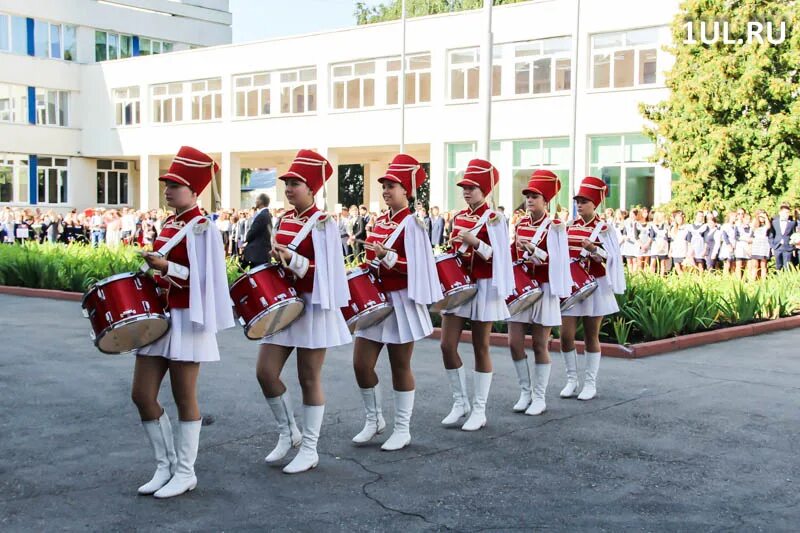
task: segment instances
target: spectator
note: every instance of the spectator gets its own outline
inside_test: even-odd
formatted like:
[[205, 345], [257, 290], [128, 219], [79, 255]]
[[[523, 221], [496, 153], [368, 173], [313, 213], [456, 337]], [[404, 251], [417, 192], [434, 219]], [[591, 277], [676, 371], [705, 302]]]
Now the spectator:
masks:
[[770, 230], [770, 247], [775, 258], [775, 265], [777, 270], [781, 270], [786, 266], [792, 263], [793, 246], [790, 241], [792, 235], [795, 231], [798, 222], [790, 216], [791, 210], [789, 204], [781, 204], [778, 215], [772, 220]]
[[92, 246], [97, 247], [101, 242], [105, 242], [106, 225], [103, 217], [102, 208], [93, 210], [90, 221], [91, 237], [91, 242]]
[[767, 266], [771, 251], [769, 237], [770, 223], [765, 211], [759, 209], [754, 217], [753, 230], [753, 241], [751, 255], [751, 260], [753, 264], [754, 279], [765, 278], [767, 274]]
[[257, 197], [255, 206], [256, 211], [244, 240], [244, 245], [242, 265], [245, 267], [253, 267], [265, 264], [269, 262], [271, 249], [272, 225], [272, 219], [268, 208], [270, 200], [266, 194], [261, 194]]
[[430, 234], [431, 242], [434, 247], [443, 245], [444, 243], [445, 220], [440, 215], [438, 206], [434, 206], [431, 208], [430, 227]]

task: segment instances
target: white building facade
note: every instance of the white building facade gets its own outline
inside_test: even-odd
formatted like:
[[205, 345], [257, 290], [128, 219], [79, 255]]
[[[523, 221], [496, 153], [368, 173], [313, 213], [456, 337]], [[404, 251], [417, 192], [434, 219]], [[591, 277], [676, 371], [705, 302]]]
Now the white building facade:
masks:
[[[154, 208], [162, 201], [158, 178], [181, 145], [188, 144], [214, 155], [222, 167], [214, 188], [201, 199], [205, 207], [240, 207], [242, 168], [287, 168], [298, 148], [317, 149], [335, 165], [360, 164], [364, 169], [363, 200], [373, 211], [382, 208], [377, 182], [400, 145], [400, 22], [382, 23], [316, 34], [231, 45], [228, 0], [157, 0], [0, 2], [0, 86], [0, 204], [82, 209], [91, 206]], [[600, 175], [612, 188], [607, 206], [658, 205], [671, 198], [672, 172], [648, 161], [655, 147], [644, 135], [639, 103], [655, 103], [669, 97], [663, 78], [673, 60], [663, 48], [672, 42], [668, 26], [678, 11], [678, 0], [581, 0], [549, 0], [534, 0], [493, 9], [491, 160], [501, 173], [498, 203], [509, 208], [522, 202], [520, 192], [534, 168], [550, 168], [563, 179], [558, 204], [566, 206], [583, 175]], [[481, 10], [411, 19], [406, 29], [405, 150], [430, 166], [430, 204], [453, 210], [462, 206], [456, 178], [476, 152], [485, 127], [479, 102], [480, 48], [486, 30]], [[339, 202], [336, 180], [328, 187], [328, 206]], [[276, 204], [282, 199], [279, 181]]]

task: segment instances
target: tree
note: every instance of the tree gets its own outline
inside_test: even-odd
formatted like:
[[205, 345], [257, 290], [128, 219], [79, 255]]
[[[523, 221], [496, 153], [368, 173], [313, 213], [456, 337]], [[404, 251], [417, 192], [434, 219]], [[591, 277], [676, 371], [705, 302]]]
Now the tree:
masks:
[[[667, 76], [667, 85], [671, 91], [669, 99], [654, 105], [641, 105], [641, 111], [654, 125], [645, 131], [656, 141], [655, 159], [679, 175], [673, 187], [673, 205], [677, 207], [701, 206], [726, 210], [736, 206], [773, 208], [780, 200], [797, 201], [800, 197], [800, 32], [798, 17], [800, 4], [795, 0], [685, 0], [672, 26], [673, 46], [669, 49], [675, 56], [675, 65]], [[753, 20], [763, 24], [763, 44], [754, 39], [747, 44], [748, 24]], [[707, 41], [713, 41], [714, 21], [718, 21], [720, 36], [712, 45], [701, 42], [701, 21], [705, 21]], [[776, 42], [781, 39], [780, 24], [785, 21], [785, 41], [777, 45], [768, 41], [767, 22], [773, 25], [772, 35]], [[723, 44], [724, 22], [728, 23], [730, 40], [745, 39], [743, 44]], [[687, 44], [689, 21], [696, 44]]]
[[[406, 13], [408, 18], [474, 9], [483, 7], [483, 0], [406, 0]], [[363, 1], [356, 1], [354, 14], [359, 25], [396, 20], [401, 19], [402, 0], [393, 0], [370, 7]], [[518, 3], [525, 0], [493, 0], [493, 5], [498, 5]]]

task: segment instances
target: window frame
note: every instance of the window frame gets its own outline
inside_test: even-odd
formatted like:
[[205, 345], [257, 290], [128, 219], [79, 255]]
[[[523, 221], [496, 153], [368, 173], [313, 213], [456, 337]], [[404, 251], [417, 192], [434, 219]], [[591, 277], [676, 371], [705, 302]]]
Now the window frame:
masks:
[[[270, 106], [278, 111], [272, 115], [285, 116], [292, 116], [313, 115], [317, 113], [319, 97], [318, 88], [318, 79], [316, 66], [306, 66], [279, 70], [269, 72], [277, 77], [276, 81], [278, 89], [277, 93], [278, 103], [277, 107]], [[296, 90], [301, 87], [303, 88], [303, 112], [294, 111], [295, 107], [295, 100], [293, 96]], [[284, 89], [289, 89], [289, 111], [283, 112], [284, 100]], [[297, 78], [293, 81], [283, 81], [283, 74], [295, 73]], [[302, 72], [313, 71], [313, 80], [302, 80]], [[313, 110], [309, 103], [312, 102], [309, 88], [313, 86]]]
[[[29, 169], [29, 162], [26, 155], [24, 158], [13, 157], [18, 154], [1, 153], [0, 156], [0, 168], [11, 168], [12, 200], [7, 202], [0, 200], [0, 205], [4, 205], [8, 206], [15, 205], [26, 205], [30, 203], [29, 180], [30, 182]], [[26, 197], [22, 198], [18, 192], [24, 191]]]
[[[181, 124], [189, 122], [186, 118], [187, 114], [185, 109], [188, 99], [186, 89], [186, 82], [181, 81], [179, 82], [168, 82], [150, 85], [150, 121], [152, 125], [160, 125]], [[166, 115], [165, 111], [167, 102], [169, 102], [172, 120], [167, 121], [163, 120]], [[182, 90], [178, 93], [170, 93], [170, 86], [180, 85]], [[156, 95], [155, 90], [162, 87], [166, 90], [164, 95]], [[160, 120], [156, 116], [157, 110], [160, 114]], [[174, 118], [180, 114], [180, 121]]]
[[[380, 107], [377, 101], [378, 91], [378, 66], [381, 59], [372, 58], [340, 63], [330, 64], [331, 104], [330, 109], [334, 112], [339, 112], [369, 110]], [[358, 105], [353, 107], [349, 107], [348, 92], [349, 94], [349, 84], [354, 81], [358, 81]], [[366, 81], [372, 81], [372, 105], [364, 105], [366, 90]], [[372, 72], [367, 74], [356, 74], [356, 65], [372, 64]], [[336, 85], [341, 83], [343, 92], [342, 107], [337, 107], [336, 102]], [[335, 70], [349, 67], [351, 71], [349, 75], [336, 75]]]
[[[587, 145], [589, 153], [586, 159], [588, 166], [588, 175], [592, 175], [602, 179], [602, 168], [619, 168], [619, 209], [629, 209], [627, 198], [627, 186], [628, 170], [646, 168], [652, 168], [653, 179], [655, 177], [657, 164], [653, 162], [638, 160], [626, 160], [626, 148], [635, 144], [627, 142], [632, 138], [636, 137], [645, 138], [641, 133], [631, 132], [618, 134], [614, 133], [606, 134], [590, 135]], [[597, 163], [593, 158], [592, 153], [595, 139], [608, 138], [611, 137], [619, 137], [618, 152], [619, 161], [612, 161], [604, 162], [598, 159]], [[655, 151], [655, 144], [651, 141], [650, 143]]]
[[[66, 128], [70, 127], [70, 100], [71, 98], [70, 91], [37, 87], [35, 89], [36, 126], [62, 127]], [[51, 123], [50, 108], [51, 96], [54, 95], [54, 106], [55, 122]], [[64, 120], [63, 124], [59, 122], [62, 115], [62, 105], [66, 101], [66, 109], [63, 114]], [[43, 100], [40, 105], [40, 96], [43, 96]]]
[[[570, 94], [574, 85], [574, 69], [572, 63], [572, 59], [574, 42], [571, 35], [563, 35], [537, 39], [507, 43], [500, 46], [506, 46], [511, 53], [509, 59], [509, 67], [513, 69], [513, 77], [512, 90], [508, 97], [521, 98], [556, 96]], [[550, 59], [549, 73], [550, 81], [549, 91], [544, 92], [535, 92], [535, 62]], [[557, 78], [559, 62], [565, 60], [569, 62], [569, 76], [567, 89], [557, 89]], [[528, 65], [528, 92], [517, 92], [517, 68], [521, 65]], [[565, 39], [569, 40], [570, 46], [569, 50], [556, 52], [546, 52], [546, 47], [548, 42]], [[525, 45], [537, 45], [539, 49], [539, 54], [527, 56], [517, 56], [518, 48]]]
[[[232, 86], [233, 100], [232, 107], [234, 120], [252, 119], [268, 117], [273, 114], [273, 89], [274, 77], [271, 72], [267, 71], [242, 74], [237, 74], [232, 77]], [[250, 115], [248, 111], [250, 93], [255, 93], [257, 111], [255, 115]], [[266, 76], [266, 84], [255, 85], [257, 76]], [[239, 95], [242, 95], [243, 104], [242, 114], [239, 113]], [[265, 103], [263, 98], [265, 91], [268, 98], [268, 108], [266, 112], [264, 110]], [[238, 81], [249, 79], [249, 85], [243, 86], [239, 86]]]
[[[125, 87], [113, 88], [111, 92], [111, 98], [114, 104], [114, 123], [115, 127], [133, 127], [140, 126], [142, 122], [142, 118], [141, 109], [142, 105], [141, 90], [140, 86], [134, 85]], [[125, 123], [126, 111], [127, 106], [131, 106], [131, 115], [132, 119], [130, 123]], [[131, 97], [131, 93], [134, 88], [138, 91], [138, 95]], [[125, 96], [120, 96], [120, 91], [125, 91]], [[117, 119], [122, 118], [122, 123]]]
[[[598, 32], [590, 35], [589, 52], [589, 87], [587, 92], [598, 92], [646, 89], [663, 87], [665, 83], [664, 73], [658, 68], [665, 61], [666, 56], [662, 48], [666, 43], [664, 38], [668, 31], [668, 26], [647, 26], [610, 32]], [[615, 87], [616, 61], [616, 54], [629, 51], [634, 51], [633, 63], [632, 82], [630, 86]], [[640, 73], [641, 53], [652, 50], [656, 51], [656, 64], [655, 81], [651, 83], [639, 83]], [[596, 60], [595, 56], [607, 55], [609, 63], [608, 70], [608, 87], [596, 87]], [[657, 41], [651, 43], [628, 45], [629, 34], [643, 30], [655, 30], [657, 34]], [[621, 35], [622, 44], [603, 48], [596, 48], [595, 42], [598, 37], [605, 37], [614, 35]]]
[[[6, 101], [10, 103], [8, 109], [4, 111], [0, 111], [0, 123], [11, 124], [28, 124], [28, 104], [27, 87], [22, 85], [0, 82], [0, 102]], [[21, 109], [17, 109], [17, 100], [16, 96], [19, 96], [20, 105]], [[10, 118], [6, 121], [1, 117], [7, 113]], [[14, 89], [18, 90], [19, 94], [14, 96]]]
[[[432, 79], [433, 75], [432, 62], [432, 56], [431, 52], [420, 52], [405, 55], [406, 65], [405, 73], [406, 77], [406, 94], [408, 91], [408, 77], [413, 75], [414, 95], [414, 102], [409, 102], [404, 96], [405, 106], [417, 106], [430, 105], [432, 100]], [[390, 63], [395, 62], [399, 64], [401, 60], [401, 56], [395, 56], [382, 59], [385, 75], [384, 105], [388, 107], [399, 107], [401, 102], [400, 93], [400, 75], [403, 69], [390, 70]], [[397, 85], [397, 102], [389, 102], [389, 85], [391, 79], [396, 79]], [[427, 56], [428, 64], [427, 68], [421, 68], [411, 69], [411, 62]], [[420, 101], [421, 90], [423, 86], [422, 77], [427, 73], [427, 93], [428, 99], [424, 101]]]
[[[99, 29], [95, 29], [95, 62], [111, 61], [121, 59], [126, 59], [134, 56], [133, 43], [133, 35], [117, 32]], [[106, 59], [97, 59], [97, 38], [99, 33], [106, 33], [105, 49]], [[130, 43], [129, 55], [122, 56], [122, 44], [123, 38], [129, 39]], [[115, 37], [116, 43], [115, 50], [116, 57], [111, 58], [109, 52], [110, 48], [110, 36]]]
[[[447, 104], [473, 103], [478, 101], [480, 97], [480, 69], [481, 65], [480, 54], [480, 46], [447, 49], [446, 88], [447, 92], [445, 100]], [[492, 91], [491, 98], [495, 99], [503, 96], [502, 92], [503, 52], [503, 45], [492, 46], [493, 61], [492, 66]], [[452, 97], [453, 79], [453, 71], [456, 67], [462, 71], [463, 81], [463, 97], [457, 98]], [[477, 70], [477, 81], [478, 85], [475, 97], [469, 97], [469, 76], [467, 72], [473, 69]], [[453, 63], [453, 54], [470, 52], [473, 56], [471, 62]], [[499, 81], [499, 86], [495, 86], [495, 69], [500, 69], [496, 76]]]
[[[98, 205], [122, 207], [131, 207], [131, 196], [130, 162], [126, 160], [114, 160], [98, 159], [96, 162], [96, 171], [97, 177], [95, 197]], [[109, 202], [109, 181], [111, 173], [116, 173], [117, 186], [116, 190], [117, 194], [116, 202]], [[104, 201], [101, 203], [97, 197], [100, 191], [99, 186], [100, 175], [103, 175], [104, 184], [103, 191]], [[125, 180], [125, 194], [127, 198], [127, 202], [120, 202], [123, 189], [121, 182], [124, 174]], [[101, 169], [97, 164], [101, 161], [109, 161], [111, 168]], [[124, 168], [118, 167], [118, 165], [124, 165]]]
[[[69, 158], [53, 156], [39, 156], [37, 164], [37, 205], [69, 205], [69, 176], [70, 162]], [[44, 175], [44, 198], [49, 200], [50, 194], [50, 171], [56, 171], [56, 185], [57, 189], [56, 193], [58, 200], [54, 202], [45, 201], [40, 199], [39, 190], [41, 177]], [[55, 164], [57, 160], [65, 160], [65, 166]], [[51, 159], [51, 164], [47, 165], [42, 162], [47, 159]]]
[[[190, 108], [190, 114], [187, 122], [209, 122], [222, 120], [222, 77], [213, 77], [193, 80], [184, 82], [184, 93], [188, 87], [188, 97]], [[211, 118], [203, 118], [204, 102], [206, 98], [210, 98], [211, 110]], [[219, 89], [209, 89], [209, 84], [214, 81], [219, 82]], [[205, 88], [201, 89], [196, 89], [194, 84], [203, 84]], [[194, 118], [196, 109], [199, 118]]]

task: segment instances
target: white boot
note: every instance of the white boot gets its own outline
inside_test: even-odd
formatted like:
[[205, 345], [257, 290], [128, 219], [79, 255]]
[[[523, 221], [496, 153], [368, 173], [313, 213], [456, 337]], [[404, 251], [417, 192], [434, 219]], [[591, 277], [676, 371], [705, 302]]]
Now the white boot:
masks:
[[601, 352], [586, 352], [586, 362], [583, 387], [578, 397], [579, 400], [592, 400], [596, 395], [596, 381], [600, 363], [601, 356]]
[[549, 380], [551, 368], [551, 363], [545, 364], [535, 364], [535, 369], [532, 402], [524, 414], [531, 415], [541, 415], [546, 409], [546, 391]]
[[472, 412], [467, 420], [464, 424], [461, 429], [465, 431], [475, 431], [481, 429], [486, 425], [487, 421], [485, 414], [485, 410], [491, 384], [493, 372], [483, 373], [475, 371], [473, 375], [474, 391], [474, 396], [472, 408]]
[[371, 440], [375, 435], [383, 432], [386, 425], [384, 418], [382, 414], [380, 389], [378, 385], [372, 388], [362, 388], [360, 390], [366, 413], [366, 420], [363, 429], [356, 436], [352, 438], [352, 442], [358, 444], [362, 444]]
[[571, 351], [562, 353], [564, 360], [566, 372], [567, 382], [565, 386], [560, 393], [560, 398], [570, 398], [575, 396], [578, 388], [577, 365], [577, 354], [575, 349]]
[[288, 390], [280, 396], [271, 398], [267, 398], [267, 402], [277, 422], [279, 433], [278, 443], [265, 459], [266, 463], [273, 463], [282, 460], [291, 448], [299, 446], [302, 436], [296, 424]]
[[466, 376], [463, 364], [462, 366], [456, 369], [447, 369], [447, 372], [453, 397], [453, 405], [450, 413], [440, 422], [444, 425], [449, 426], [455, 425], [462, 417], [469, 415], [470, 411], [469, 399], [467, 393]]
[[518, 401], [513, 407], [513, 412], [523, 412], [530, 405], [532, 397], [530, 371], [527, 357], [525, 359], [513, 361], [517, 375], [520, 388], [520, 395]]
[[195, 488], [197, 484], [194, 467], [199, 447], [199, 436], [202, 424], [202, 420], [186, 422], [179, 420], [179, 437], [177, 449], [177, 465], [176, 472], [168, 483], [153, 495], [157, 498], [168, 498], [182, 494]]
[[154, 493], [165, 485], [174, 474], [177, 463], [171, 424], [167, 414], [164, 411], [159, 419], [150, 421], [141, 422], [151, 443], [157, 464], [157, 468], [151, 480], [138, 488], [138, 494], [149, 495]]
[[284, 473], [293, 474], [307, 471], [314, 468], [318, 465], [319, 459], [317, 452], [317, 444], [322, 423], [325, 405], [315, 406], [303, 405], [304, 424], [302, 438], [302, 442], [299, 451], [295, 457], [283, 470]]
[[394, 429], [392, 434], [386, 442], [380, 448], [385, 451], [392, 451], [399, 450], [407, 446], [411, 443], [410, 427], [410, 421], [412, 414], [415, 394], [415, 390], [407, 391], [398, 391], [394, 390], [394, 396], [395, 412]]

